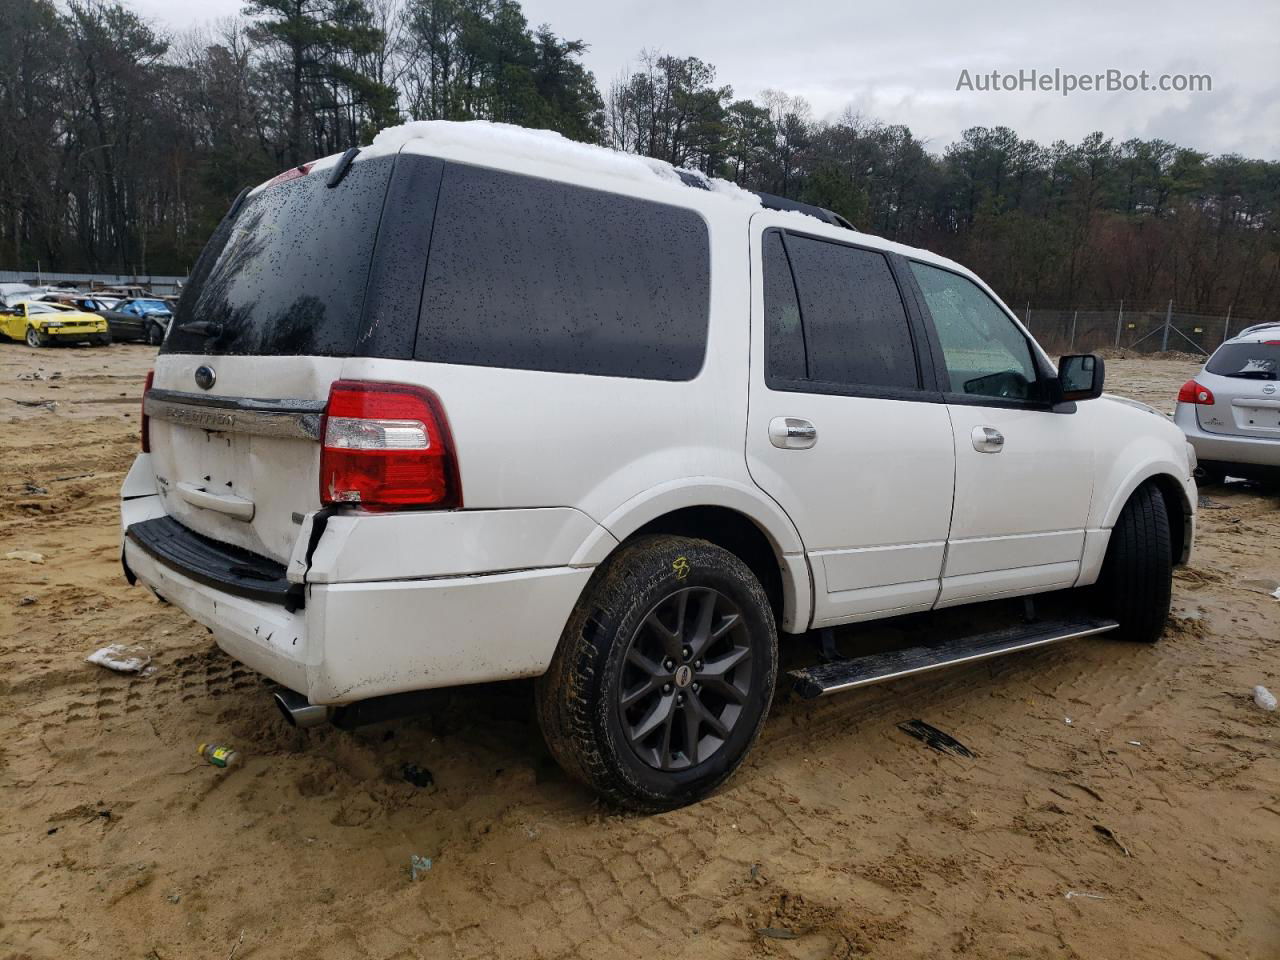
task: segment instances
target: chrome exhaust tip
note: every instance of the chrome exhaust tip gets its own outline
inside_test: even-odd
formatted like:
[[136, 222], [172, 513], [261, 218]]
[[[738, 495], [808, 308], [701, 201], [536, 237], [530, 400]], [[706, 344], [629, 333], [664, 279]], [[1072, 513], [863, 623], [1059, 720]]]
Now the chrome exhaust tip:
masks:
[[283, 716], [290, 725], [300, 728], [306, 728], [319, 725], [329, 720], [330, 710], [328, 706], [311, 704], [304, 696], [291, 690], [279, 690], [271, 696]]

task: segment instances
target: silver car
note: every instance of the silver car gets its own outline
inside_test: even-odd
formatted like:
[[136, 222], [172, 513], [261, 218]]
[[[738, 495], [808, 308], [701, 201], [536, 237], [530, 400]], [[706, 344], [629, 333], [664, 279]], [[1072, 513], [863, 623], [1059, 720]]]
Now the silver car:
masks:
[[1280, 474], [1280, 322], [1251, 326], [1221, 345], [1209, 359], [1200, 373], [1180, 389], [1174, 419], [1195, 449], [1202, 479], [1219, 483], [1225, 475], [1273, 478]]

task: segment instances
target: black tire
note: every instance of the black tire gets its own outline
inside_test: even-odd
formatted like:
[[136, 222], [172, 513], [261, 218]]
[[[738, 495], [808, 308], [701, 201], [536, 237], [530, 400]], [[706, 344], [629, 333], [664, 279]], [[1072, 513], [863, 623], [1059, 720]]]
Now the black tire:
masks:
[[113, 342], [110, 332], [96, 337], [92, 340], [93, 345], [110, 346]]
[[1103, 612], [1119, 621], [1121, 638], [1151, 644], [1159, 639], [1168, 619], [1171, 603], [1173, 558], [1171, 533], [1163, 495], [1153, 483], [1147, 483], [1137, 489], [1123, 508], [1112, 532], [1098, 586], [1100, 605]]
[[158, 346], [162, 344], [164, 336], [164, 330], [159, 324], [155, 323], [148, 324], [146, 341], [149, 345]]
[[41, 334], [34, 326], [28, 326], [25, 337], [25, 341], [28, 347], [33, 348], [40, 348], [48, 346], [48, 339]]
[[[699, 800], [727, 779], [741, 763], [763, 726], [773, 695], [777, 670], [777, 633], [771, 606], [758, 580], [737, 556], [707, 541], [662, 535], [641, 537], [619, 549], [597, 570], [568, 622], [549, 670], [536, 682], [537, 718], [551, 753], [568, 773], [619, 805], [645, 812], [668, 810]], [[657, 648], [666, 651], [660, 660], [651, 655]]]

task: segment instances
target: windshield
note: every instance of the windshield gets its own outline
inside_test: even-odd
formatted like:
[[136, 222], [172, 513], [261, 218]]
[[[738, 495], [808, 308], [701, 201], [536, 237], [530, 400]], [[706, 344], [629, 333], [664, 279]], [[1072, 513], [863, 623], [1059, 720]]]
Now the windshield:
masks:
[[27, 311], [28, 315], [50, 313], [57, 313], [62, 309], [46, 303], [37, 303], [33, 302], [27, 304]]
[[1280, 380], [1280, 340], [1263, 342], [1223, 344], [1206, 365], [1207, 372], [1217, 375], [1245, 379]]
[[167, 311], [168, 307], [163, 301], [155, 300], [138, 300], [133, 304], [146, 312], [157, 311]]

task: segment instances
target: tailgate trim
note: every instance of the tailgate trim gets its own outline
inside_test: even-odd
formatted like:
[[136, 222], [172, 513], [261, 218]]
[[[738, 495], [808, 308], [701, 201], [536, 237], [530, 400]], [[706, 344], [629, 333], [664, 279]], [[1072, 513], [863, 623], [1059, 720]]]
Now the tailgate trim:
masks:
[[152, 388], [144, 397], [144, 411], [149, 418], [205, 430], [289, 439], [320, 440], [321, 422], [327, 402], [296, 399], [267, 399], [205, 395]]

